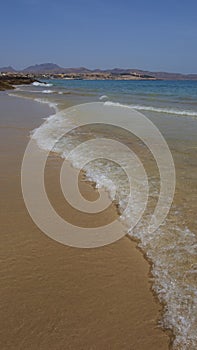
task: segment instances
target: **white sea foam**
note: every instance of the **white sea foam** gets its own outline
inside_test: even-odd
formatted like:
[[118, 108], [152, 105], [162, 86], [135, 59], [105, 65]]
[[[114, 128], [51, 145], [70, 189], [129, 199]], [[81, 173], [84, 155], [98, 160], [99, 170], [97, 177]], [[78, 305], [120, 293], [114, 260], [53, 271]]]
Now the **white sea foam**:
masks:
[[103, 95], [99, 97], [100, 102], [101, 101], [104, 101], [108, 100], [108, 96], [107, 95]]
[[[138, 206], [137, 198], [134, 192], [132, 205], [128, 207], [121, 219], [125, 224], [128, 229], [128, 233], [140, 241], [140, 246], [153, 263], [152, 272], [154, 279], [153, 289], [157, 294], [161, 302], [165, 304], [165, 311], [162, 324], [165, 328], [170, 328], [176, 336], [172, 347], [177, 350], [195, 350], [197, 347], [197, 291], [194, 279], [197, 273], [196, 262], [197, 244], [195, 235], [187, 228], [180, 228], [168, 219], [157, 231], [151, 234], [148, 232], [146, 222], [150, 218], [146, 217], [136, 226], [134, 230], [129, 230], [132, 213], [132, 206]], [[80, 134], [78, 135], [79, 139], [71, 136], [66, 136], [56, 143], [56, 141], [63, 132], [66, 134], [71, 127], [77, 126], [76, 122], [67, 116], [65, 112], [59, 113], [51, 116], [37, 129], [33, 131], [32, 138], [36, 140], [39, 146], [47, 151], [55, 144], [53, 150], [59, 153], [62, 157], [66, 158], [73, 147], [80, 143]], [[116, 199], [119, 202], [120, 208], [124, 209], [126, 199], [128, 194], [127, 190], [128, 186], [127, 180], [119, 167], [103, 160], [97, 160], [86, 165], [85, 169], [88, 179], [95, 181], [98, 187], [104, 187], [109, 193], [112, 200]], [[75, 152], [75, 156], [69, 159], [75, 167], [80, 168], [83, 163], [83, 152]], [[156, 196], [154, 181], [150, 187], [150, 195]], [[127, 167], [127, 154], [120, 154], [122, 160]], [[89, 151], [93, 157], [96, 150], [93, 146]], [[111, 152], [117, 156], [118, 150], [112, 148]], [[179, 211], [175, 208], [174, 215], [179, 215]], [[50, 103], [45, 100], [40, 100], [36, 100], [43, 103]], [[108, 104], [117, 105], [111, 102], [105, 102]], [[131, 106], [122, 106], [125, 108], [131, 108]]]
[[170, 114], [184, 116], [197, 117], [197, 112], [193, 111], [186, 110], [182, 110], [167, 108], [159, 108], [151, 106], [137, 105], [129, 104], [131, 105], [124, 105], [122, 104], [109, 101], [108, 101], [104, 103], [107, 103], [105, 104], [117, 106], [121, 106], [125, 108], [130, 108], [138, 110], [146, 111], [150, 111], [160, 113]]
[[[48, 104], [49, 106], [50, 107], [54, 109], [57, 114], [58, 110], [58, 104], [54, 102], [52, 102], [48, 100], [40, 98], [36, 98], [33, 100], [39, 103]], [[48, 120], [51, 118], [49, 117], [44, 120]]]
[[50, 83], [41, 83], [36, 81], [32, 83], [32, 85], [37, 86], [46, 87], [50, 87], [54, 85]]
[[52, 90], [43, 90], [42, 93], [46, 94], [50, 94], [55, 92]]

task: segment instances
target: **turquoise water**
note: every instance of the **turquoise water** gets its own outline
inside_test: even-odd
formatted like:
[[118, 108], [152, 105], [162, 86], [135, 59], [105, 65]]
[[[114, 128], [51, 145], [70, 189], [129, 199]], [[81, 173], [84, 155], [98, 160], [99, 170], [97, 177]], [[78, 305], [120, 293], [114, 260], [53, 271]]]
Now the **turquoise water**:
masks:
[[56, 89], [61, 92], [79, 95], [86, 95], [93, 99], [97, 99], [102, 96], [106, 95], [110, 101], [131, 104], [141, 107], [148, 107], [153, 109], [158, 108], [162, 109], [166, 113], [170, 110], [176, 110], [187, 114], [192, 115], [192, 112], [197, 118], [197, 81], [101, 81], [59, 80], [46, 81], [53, 84], [51, 90], [56, 92]]
[[63, 107], [68, 102], [73, 104], [87, 102], [102, 100], [108, 100], [113, 102], [117, 102], [129, 105], [135, 109], [152, 113], [172, 114], [175, 116], [186, 116], [197, 117], [197, 81], [106, 81], [70, 80], [61, 79], [57, 80], [53, 79], [54, 80], [44, 80], [45, 84], [17, 87], [17, 94], [24, 93], [29, 97], [46, 99], [62, 105]]

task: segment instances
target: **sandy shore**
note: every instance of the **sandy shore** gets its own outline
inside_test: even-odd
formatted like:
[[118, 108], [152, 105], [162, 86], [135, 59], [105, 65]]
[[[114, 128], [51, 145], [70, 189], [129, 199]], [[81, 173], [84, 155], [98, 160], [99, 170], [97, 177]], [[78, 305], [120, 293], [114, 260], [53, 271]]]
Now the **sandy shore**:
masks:
[[[78, 249], [65, 246], [50, 239], [37, 228], [28, 214], [22, 196], [20, 182], [20, 170], [23, 154], [29, 139], [29, 131], [42, 123], [41, 118], [52, 113], [48, 106], [28, 100], [9, 97], [4, 93], [0, 93], [0, 121], [1, 205], [1, 261], [0, 274], [1, 278], [0, 295], [0, 311], [1, 315], [0, 344], [1, 349], [43, 349], [60, 350], [65, 349], [77, 350], [128, 349], [143, 350], [141, 349], [162, 350], [169, 348], [169, 337], [157, 325], [157, 321], [160, 315], [161, 306], [151, 292], [149, 277], [149, 265], [140, 251], [136, 248], [136, 244], [126, 237], [113, 244], [97, 249]], [[63, 216], [65, 209], [68, 215], [70, 207], [66, 207], [60, 192], [56, 187], [60, 160], [54, 156], [50, 156], [47, 165], [46, 185], [53, 204]], [[80, 186], [85, 196], [92, 199], [96, 194], [90, 185], [81, 181]], [[110, 211], [111, 219], [117, 215], [115, 207], [111, 207]]]

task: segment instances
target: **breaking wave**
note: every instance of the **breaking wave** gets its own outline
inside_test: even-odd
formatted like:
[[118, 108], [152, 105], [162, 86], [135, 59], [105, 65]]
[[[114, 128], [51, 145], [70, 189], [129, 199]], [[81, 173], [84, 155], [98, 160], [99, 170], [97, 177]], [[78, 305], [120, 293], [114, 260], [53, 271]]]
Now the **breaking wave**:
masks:
[[32, 85], [37, 86], [46, 87], [50, 87], [54, 85], [50, 83], [43, 83], [35, 81], [35, 82], [32, 83]]
[[[150, 106], [129, 104], [130, 105], [122, 105], [122, 106], [135, 109], [138, 110], [146, 111], [150, 111], [160, 113], [170, 114], [184, 116], [197, 117], [197, 113], [196, 111], [182, 110], [167, 108], [162, 108]], [[120, 103], [112, 102], [108, 101], [110, 102], [105, 102], [109, 105], [117, 105], [121, 106], [121, 104]]]

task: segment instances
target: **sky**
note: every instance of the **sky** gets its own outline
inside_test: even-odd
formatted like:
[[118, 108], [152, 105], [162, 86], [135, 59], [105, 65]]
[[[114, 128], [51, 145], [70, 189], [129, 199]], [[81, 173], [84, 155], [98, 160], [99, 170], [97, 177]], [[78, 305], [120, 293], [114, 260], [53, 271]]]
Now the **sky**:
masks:
[[38, 63], [52, 62], [64, 67], [80, 67], [108, 69], [116, 67], [127, 68], [136, 68], [145, 70], [190, 73], [197, 73], [197, 0], [88, 0], [0, 0], [0, 12], [1, 16], [0, 27], [0, 67], [11, 65], [18, 69]]

